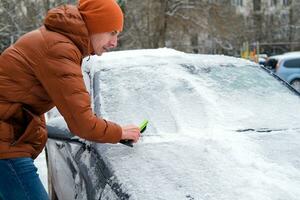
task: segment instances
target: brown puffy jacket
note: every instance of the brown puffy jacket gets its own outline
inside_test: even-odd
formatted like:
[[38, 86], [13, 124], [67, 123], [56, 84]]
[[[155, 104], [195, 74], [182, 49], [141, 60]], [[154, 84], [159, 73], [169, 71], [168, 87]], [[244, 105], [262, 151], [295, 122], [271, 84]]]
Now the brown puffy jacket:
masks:
[[91, 141], [115, 143], [119, 142], [121, 137], [122, 131], [120, 126], [111, 122], [96, 117], [92, 111], [90, 98], [85, 86], [81, 69], [81, 64], [82, 58], [92, 52], [87, 29], [81, 16], [76, 6], [67, 5], [52, 9], [48, 13], [43, 26], [38, 29], [23, 35], [18, 41], [3, 52], [0, 56], [0, 158], [29, 157], [35, 158], [41, 151], [45, 145], [47, 138], [47, 133], [43, 114], [49, 110], [55, 105], [63, 116], [71, 132], [83, 138]]

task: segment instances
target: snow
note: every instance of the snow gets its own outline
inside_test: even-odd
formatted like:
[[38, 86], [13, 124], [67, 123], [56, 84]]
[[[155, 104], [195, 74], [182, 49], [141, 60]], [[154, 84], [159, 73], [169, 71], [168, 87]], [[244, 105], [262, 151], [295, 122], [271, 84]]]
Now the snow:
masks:
[[48, 191], [48, 187], [47, 172], [48, 174], [46, 162], [45, 151], [43, 150], [41, 154], [34, 160], [34, 163], [38, 169], [37, 173], [38, 173], [43, 185], [44, 185], [44, 186], [46, 190], [47, 191]]
[[[169, 49], [159, 49], [155, 50], [138, 50], [106, 53], [100, 57], [94, 56], [83, 63], [83, 72], [90, 75], [91, 79], [84, 77], [89, 86], [95, 86], [100, 83], [101, 94], [97, 91], [90, 90], [94, 105], [101, 103], [101, 107], [95, 109], [96, 114], [101, 114], [104, 118], [123, 124], [138, 124], [145, 119], [149, 120], [148, 128], [139, 142], [132, 149], [122, 145], [97, 145], [97, 149], [110, 169], [114, 172], [113, 180], [121, 183], [122, 190], [127, 191], [131, 195], [131, 199], [180, 199], [230, 200], [234, 199], [251, 200], [298, 200], [300, 195], [300, 159], [298, 155], [300, 150], [300, 104], [299, 97], [295, 95], [253, 63], [242, 59], [217, 55], [191, 55]], [[92, 80], [100, 74], [100, 80], [98, 84]], [[60, 123], [61, 129], [64, 124]]]
[[[221, 130], [212, 130], [208, 132], [204, 131], [197, 135], [172, 136], [169, 140], [166, 135], [164, 140], [153, 143], [145, 135], [146, 144], [143, 140], [132, 149], [110, 145], [107, 149], [99, 147], [99, 151], [104, 155], [104, 159], [109, 161], [112, 169], [125, 189], [131, 191], [132, 199], [173, 199], [184, 199], [188, 195], [196, 199], [241, 199], [245, 200], [256, 199], [266, 200], [281, 199], [298, 199], [300, 193], [299, 189], [300, 179], [299, 169], [288, 162], [289, 158], [283, 163], [279, 162], [275, 159], [271, 159], [266, 155], [273, 152], [264, 152], [264, 144], [260, 144], [245, 135], [228, 132]], [[295, 159], [297, 152], [295, 148], [291, 153]], [[273, 149], [281, 149], [281, 146], [277, 146]], [[292, 139], [300, 140], [298, 136]]]
[[[107, 118], [125, 124], [132, 123], [137, 124], [145, 118], [152, 121], [152, 125], [157, 124], [154, 128], [165, 129], [170, 131], [194, 127], [196, 131], [203, 128], [219, 126], [220, 128], [229, 129], [268, 128], [279, 129], [298, 126], [299, 116], [294, 112], [289, 112], [294, 109], [294, 105], [299, 105], [299, 98], [288, 90], [276, 80], [267, 74], [253, 63], [242, 59], [224, 56], [200, 55], [192, 55], [168, 49], [161, 49], [157, 50], [142, 50], [105, 53], [102, 57], [93, 57], [84, 65], [85, 71], [89, 71], [92, 79], [100, 71], [100, 86], [101, 94], [92, 94], [96, 100], [100, 96], [101, 105], [104, 109], [95, 111]], [[189, 124], [181, 123], [182, 120], [191, 122]], [[260, 116], [261, 120], [257, 120], [256, 116]], [[283, 113], [287, 117], [280, 117]], [[141, 110], [144, 112], [131, 112]], [[281, 121], [275, 124], [274, 121]], [[283, 101], [282, 96], [286, 97]]]

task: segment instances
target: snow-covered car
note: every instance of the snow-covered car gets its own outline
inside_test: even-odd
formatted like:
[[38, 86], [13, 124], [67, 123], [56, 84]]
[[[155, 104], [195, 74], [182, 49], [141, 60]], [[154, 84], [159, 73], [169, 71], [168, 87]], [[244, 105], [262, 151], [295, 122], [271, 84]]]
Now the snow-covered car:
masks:
[[54, 111], [50, 111], [47, 124], [49, 133], [49, 139], [46, 147], [49, 176], [49, 192], [52, 199], [70, 200], [79, 199], [91, 199], [184, 200], [200, 199], [211, 200], [269, 200], [282, 199], [295, 200], [300, 198], [300, 114], [300, 102], [299, 95], [296, 91], [265, 68], [247, 60], [226, 56], [212, 55], [189, 54], [169, 49], [156, 49], [154, 50], [136, 50], [105, 53], [102, 57], [95, 56], [83, 61], [83, 70], [86, 84], [91, 96], [93, 108], [97, 115], [120, 124], [138, 124], [146, 118], [150, 123], [139, 142], [130, 147], [120, 144], [102, 144], [85, 141], [70, 133], [62, 117]]

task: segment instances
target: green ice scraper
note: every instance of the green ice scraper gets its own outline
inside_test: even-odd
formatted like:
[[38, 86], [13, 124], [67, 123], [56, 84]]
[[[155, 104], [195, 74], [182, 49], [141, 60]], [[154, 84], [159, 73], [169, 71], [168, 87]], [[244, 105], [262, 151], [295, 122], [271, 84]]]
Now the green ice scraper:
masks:
[[140, 125], [139, 127], [140, 129], [140, 133], [143, 133], [146, 129], [148, 122], [148, 120], [144, 120]]
[[[146, 130], [148, 122], [148, 120], [144, 120], [140, 125], [139, 127], [140, 129], [140, 133], [142, 133]], [[120, 140], [120, 143], [130, 147], [133, 147], [133, 141], [131, 140]]]

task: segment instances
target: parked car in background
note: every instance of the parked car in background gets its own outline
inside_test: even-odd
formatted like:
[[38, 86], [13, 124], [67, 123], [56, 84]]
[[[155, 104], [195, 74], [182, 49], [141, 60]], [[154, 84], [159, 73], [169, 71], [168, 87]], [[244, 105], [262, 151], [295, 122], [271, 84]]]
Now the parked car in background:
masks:
[[268, 59], [266, 66], [270, 68], [275, 71], [277, 75], [290, 84], [298, 91], [300, 92], [300, 52], [291, 52], [277, 56], [273, 56]]
[[276, 73], [283, 79], [285, 80], [293, 86], [296, 90], [300, 92], [300, 53], [298, 54], [289, 54], [289, 56], [285, 57], [282, 58], [278, 63], [278, 65], [276, 69]]
[[117, 199], [152, 200], [162, 199], [183, 200], [201, 199], [210, 200], [230, 200], [234, 199], [249, 200], [281, 199], [298, 200], [300, 195], [300, 159], [299, 155], [300, 139], [300, 103], [299, 94], [287, 84], [277, 78], [267, 69], [247, 60], [218, 55], [189, 54], [169, 49], [157, 49], [153, 50], [135, 50], [105, 53], [102, 57], [94, 56], [83, 62], [83, 69], [86, 85], [90, 94], [94, 111], [97, 115], [120, 124], [138, 124], [146, 119], [150, 122], [141, 139], [133, 148], [120, 144], [106, 144], [92, 143], [81, 139], [70, 133], [62, 117], [54, 110], [50, 112], [47, 125], [50, 136], [46, 146], [47, 160], [49, 172], [49, 192], [51, 199], [71, 200], [78, 199]]

